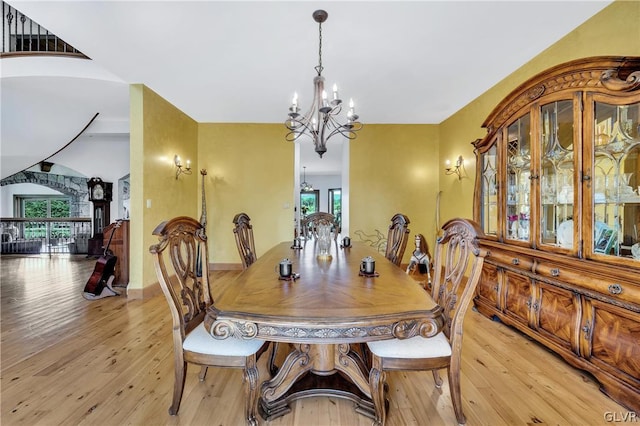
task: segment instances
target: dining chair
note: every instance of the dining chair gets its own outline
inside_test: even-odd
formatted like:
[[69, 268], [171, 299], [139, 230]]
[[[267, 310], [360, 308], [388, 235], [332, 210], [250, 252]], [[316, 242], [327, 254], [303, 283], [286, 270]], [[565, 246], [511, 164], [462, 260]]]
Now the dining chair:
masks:
[[219, 340], [211, 336], [204, 327], [204, 319], [207, 309], [213, 302], [210, 293], [207, 242], [204, 228], [197, 220], [182, 215], [159, 224], [153, 232], [159, 238], [159, 242], [149, 248], [159, 283], [168, 303], [172, 317], [175, 377], [172, 403], [169, 409], [170, 415], [177, 415], [180, 406], [186, 377], [188, 362], [202, 366], [199, 376], [200, 381], [204, 381], [208, 366], [238, 368], [243, 368], [243, 375], [245, 399], [245, 420], [248, 425], [257, 425], [256, 415], [258, 396], [258, 378], [257, 359], [268, 349], [269, 343], [259, 339], [242, 339], [231, 337]]
[[330, 225], [332, 229], [333, 239], [337, 241], [337, 238], [340, 231], [340, 226], [333, 214], [325, 212], [315, 212], [306, 216], [301, 219], [301, 231], [302, 237], [306, 240], [312, 239], [317, 239], [318, 236], [317, 231], [320, 225]]
[[385, 257], [398, 266], [401, 264], [406, 247], [410, 231], [408, 228], [410, 221], [406, 215], [397, 212], [391, 219], [391, 223], [389, 226], [387, 242], [385, 253]]
[[[250, 222], [250, 218], [246, 213], [242, 212], [235, 215], [233, 220], [234, 226], [233, 230], [237, 247], [241, 260], [242, 260], [243, 270], [245, 270], [257, 260], [254, 241], [253, 228]], [[275, 358], [277, 357], [278, 347], [278, 343], [274, 342], [268, 365], [271, 374], [275, 376], [278, 368], [275, 363]]]
[[233, 230], [237, 247], [242, 263], [244, 269], [246, 269], [257, 260], [254, 241], [253, 228], [250, 222], [250, 218], [246, 213], [242, 212], [235, 215], [233, 220], [234, 226]]
[[[431, 296], [443, 309], [444, 320], [443, 331], [432, 337], [426, 338], [419, 335], [406, 339], [394, 339], [371, 342], [367, 343], [371, 356], [371, 367], [369, 376], [370, 388], [376, 412], [376, 423], [383, 426], [386, 419], [385, 380], [387, 371], [410, 370], [432, 370], [436, 388], [441, 388], [442, 381], [437, 370], [446, 368], [448, 372], [449, 387], [456, 418], [459, 424], [464, 424], [466, 420], [462, 409], [460, 385], [460, 374], [464, 316], [474, 295], [487, 251], [479, 247], [477, 238], [485, 236], [479, 226], [471, 220], [458, 218], [448, 221], [443, 227], [444, 234], [437, 240], [435, 250], [435, 265]], [[469, 275], [465, 282], [464, 275], [468, 269]]]

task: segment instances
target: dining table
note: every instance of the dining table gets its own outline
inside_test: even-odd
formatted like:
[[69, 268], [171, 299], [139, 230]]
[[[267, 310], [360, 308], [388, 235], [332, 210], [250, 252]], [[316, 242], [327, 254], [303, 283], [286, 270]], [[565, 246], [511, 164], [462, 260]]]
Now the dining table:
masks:
[[[357, 412], [375, 420], [375, 410], [371, 395], [365, 342], [396, 338], [404, 339], [416, 336], [431, 337], [440, 332], [443, 324], [442, 309], [424, 288], [376, 249], [363, 242], [352, 242], [349, 247], [343, 247], [338, 240], [332, 243], [328, 254], [319, 254], [316, 240], [307, 240], [298, 248], [289, 241], [280, 243], [271, 248], [246, 269], [221, 293], [207, 310], [204, 325], [214, 338], [263, 339], [267, 341], [288, 343], [289, 352], [273, 377], [261, 384], [258, 408], [261, 415], [266, 421], [289, 413], [292, 401], [313, 396], [335, 396], [353, 401]], [[283, 259], [290, 260], [293, 275], [285, 279], [280, 277], [278, 266]], [[367, 274], [361, 271], [363, 260], [369, 257], [375, 261], [375, 273]]]

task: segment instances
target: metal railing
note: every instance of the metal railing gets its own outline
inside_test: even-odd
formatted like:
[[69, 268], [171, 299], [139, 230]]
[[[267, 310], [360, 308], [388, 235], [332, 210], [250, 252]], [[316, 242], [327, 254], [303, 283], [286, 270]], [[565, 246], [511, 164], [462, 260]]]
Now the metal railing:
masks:
[[34, 53], [43, 54], [58, 54], [78, 56], [87, 58], [81, 52], [40, 25], [12, 6], [2, 1], [2, 56], [8, 56], [22, 54], [30, 54]]
[[88, 242], [91, 236], [91, 218], [1, 218], [0, 222], [1, 254], [52, 254], [57, 253], [88, 254]]

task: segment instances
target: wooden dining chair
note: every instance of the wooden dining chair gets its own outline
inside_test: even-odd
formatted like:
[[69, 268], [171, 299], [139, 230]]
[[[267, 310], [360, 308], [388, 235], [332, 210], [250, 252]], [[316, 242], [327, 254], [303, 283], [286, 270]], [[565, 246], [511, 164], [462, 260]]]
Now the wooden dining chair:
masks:
[[[446, 368], [448, 372], [449, 387], [456, 418], [459, 424], [464, 424], [466, 420], [462, 408], [460, 385], [460, 374], [464, 316], [474, 295], [487, 251], [479, 247], [478, 238], [483, 236], [483, 232], [475, 222], [465, 219], [452, 219], [443, 226], [444, 233], [437, 241], [435, 249], [435, 270], [432, 285], [432, 297], [444, 310], [444, 324], [442, 332], [433, 337], [427, 338], [420, 336], [404, 339], [395, 339], [371, 342], [367, 343], [371, 356], [371, 366], [369, 378], [371, 392], [376, 412], [376, 423], [383, 426], [386, 419], [385, 392], [384, 379], [387, 371], [408, 370], [431, 370], [437, 389], [443, 384], [437, 370]], [[464, 273], [469, 269], [469, 276], [465, 284]]]
[[250, 217], [245, 213], [243, 212], [235, 215], [233, 220], [234, 226], [233, 230], [237, 247], [242, 263], [244, 269], [246, 269], [257, 260], [254, 241], [253, 230], [252, 226], [250, 223]]
[[386, 258], [398, 266], [400, 266], [404, 255], [410, 231], [408, 228], [410, 221], [408, 217], [400, 213], [396, 213], [391, 219], [391, 223], [389, 227], [387, 242], [385, 253]]
[[160, 223], [152, 233], [160, 238], [157, 244], [150, 246], [149, 250], [152, 255], [158, 280], [169, 306], [172, 317], [175, 377], [172, 403], [169, 409], [171, 415], [177, 415], [181, 403], [188, 363], [202, 365], [199, 380], [204, 381], [208, 366], [239, 368], [243, 369], [245, 401], [245, 420], [248, 425], [257, 425], [256, 415], [258, 395], [258, 380], [257, 359], [268, 349], [269, 343], [259, 339], [242, 339], [231, 337], [224, 339], [217, 339], [211, 336], [204, 327], [204, 318], [208, 307], [212, 305], [209, 283], [207, 240], [203, 226], [193, 218], [182, 216]]
[[[238, 251], [242, 261], [243, 269], [244, 271], [257, 260], [254, 241], [253, 228], [250, 222], [250, 218], [246, 213], [242, 212], [235, 215], [233, 220], [234, 226], [233, 230]], [[278, 344], [274, 342], [268, 365], [271, 374], [275, 376], [278, 368], [275, 363], [275, 359], [277, 356], [278, 348]]]

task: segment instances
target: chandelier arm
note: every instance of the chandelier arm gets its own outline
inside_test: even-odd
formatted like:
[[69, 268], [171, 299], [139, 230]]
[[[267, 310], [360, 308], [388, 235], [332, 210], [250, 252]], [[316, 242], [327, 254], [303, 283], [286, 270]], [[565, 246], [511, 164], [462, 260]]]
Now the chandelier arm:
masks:
[[[286, 139], [288, 141], [293, 141], [297, 140], [300, 136], [305, 135], [309, 136], [315, 141], [318, 131], [314, 127], [312, 122], [306, 116], [301, 119], [290, 119], [285, 122], [285, 125], [290, 132], [287, 134]], [[291, 121], [298, 125], [294, 127], [290, 126]]]
[[[347, 127], [347, 125], [341, 125], [333, 130], [329, 135], [326, 140], [328, 141], [330, 138], [337, 134], [339, 134], [345, 137], [350, 140], [356, 139], [358, 135], [354, 132], [358, 130], [356, 130], [350, 127]], [[360, 124], [362, 123], [357, 123]], [[360, 128], [362, 127], [361, 125]]]
[[[363, 128], [363, 124], [358, 121], [352, 121], [348, 123], [344, 124], [339, 123], [331, 116], [331, 125], [333, 128], [331, 132], [327, 138], [328, 139], [335, 134], [339, 133], [346, 136], [350, 139], [354, 139], [357, 137], [356, 132]], [[347, 132], [350, 136], [347, 136]]]

